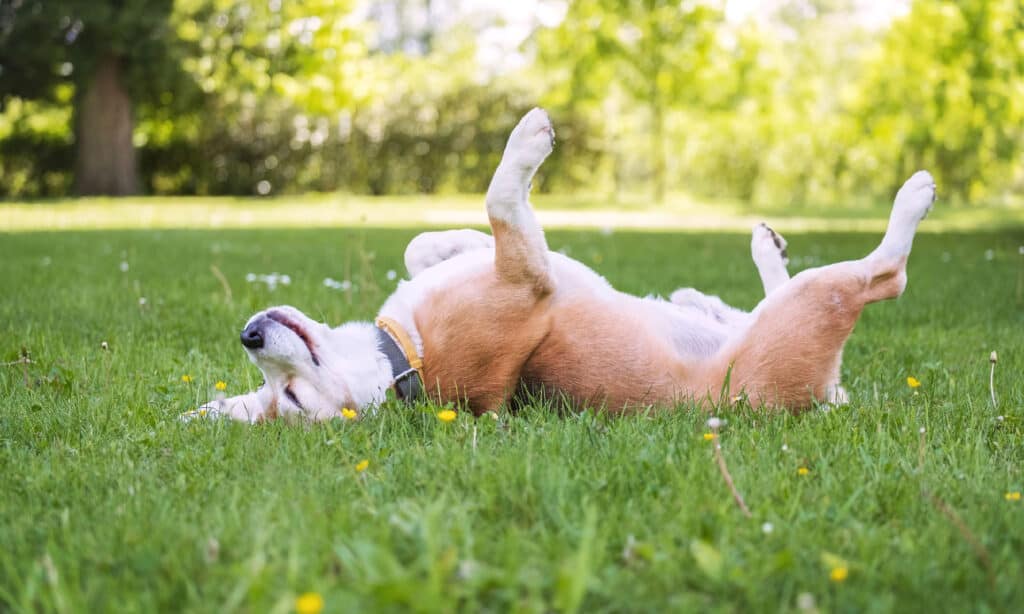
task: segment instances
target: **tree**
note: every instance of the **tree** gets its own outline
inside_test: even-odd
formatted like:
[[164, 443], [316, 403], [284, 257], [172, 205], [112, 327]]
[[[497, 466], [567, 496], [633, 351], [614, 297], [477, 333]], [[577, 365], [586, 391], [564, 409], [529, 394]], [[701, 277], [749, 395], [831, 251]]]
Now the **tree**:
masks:
[[699, 105], [703, 99], [701, 89], [695, 86], [708, 64], [708, 56], [714, 45], [716, 30], [722, 16], [720, 8], [711, 3], [662, 0], [580, 0], [572, 3], [562, 24], [553, 30], [541, 33], [540, 49], [545, 62], [570, 64], [567, 89], [575, 95], [583, 94], [605, 99], [613, 87], [620, 87], [630, 99], [646, 106], [650, 114], [649, 133], [649, 155], [655, 201], [662, 202], [667, 188], [667, 171], [665, 145], [666, 116], [671, 108]]
[[993, 188], [1020, 189], [1021, 144], [1024, 140], [1024, 52], [1024, 6], [1017, 0], [965, 0], [955, 3], [936, 0], [916, 0], [909, 15], [893, 24], [859, 88], [860, 96], [854, 108], [862, 134], [876, 152], [889, 152], [880, 168], [886, 169], [885, 188], [888, 193], [915, 169], [928, 168], [935, 174], [942, 195], [961, 200], [978, 201], [1000, 196]]
[[156, 99], [159, 87], [178, 71], [167, 48], [175, 41], [167, 22], [174, 0], [65, 0], [50, 2], [39, 0], [13, 0], [0, 6], [0, 109], [12, 98], [53, 99], [57, 84], [71, 82], [74, 86], [73, 117], [76, 148], [75, 187], [79, 194], [128, 195], [139, 191], [136, 155], [133, 143], [134, 112], [138, 99]]

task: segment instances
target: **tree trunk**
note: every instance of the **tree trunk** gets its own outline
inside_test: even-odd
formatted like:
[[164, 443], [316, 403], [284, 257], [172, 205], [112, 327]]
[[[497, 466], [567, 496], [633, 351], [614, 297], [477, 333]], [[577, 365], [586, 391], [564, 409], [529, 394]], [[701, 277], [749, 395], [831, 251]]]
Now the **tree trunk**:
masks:
[[130, 195], [138, 192], [138, 183], [135, 152], [133, 142], [133, 130], [132, 101], [122, 83], [120, 58], [110, 55], [100, 60], [91, 82], [79, 97], [76, 107], [76, 166], [75, 187], [78, 195]]

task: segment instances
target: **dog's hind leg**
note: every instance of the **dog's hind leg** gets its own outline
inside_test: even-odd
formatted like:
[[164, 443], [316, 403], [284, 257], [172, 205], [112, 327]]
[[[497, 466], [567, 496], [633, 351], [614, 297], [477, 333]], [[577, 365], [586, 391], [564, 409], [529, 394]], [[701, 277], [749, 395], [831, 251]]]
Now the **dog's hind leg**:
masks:
[[536, 107], [523, 117], [510, 135], [501, 160], [489, 186], [486, 197], [486, 207], [495, 243], [495, 267], [499, 277], [507, 283], [532, 285], [538, 294], [547, 294], [553, 289], [546, 240], [528, 200], [532, 179], [541, 164], [553, 149], [554, 131], [545, 111]]
[[907, 285], [906, 263], [917, 226], [931, 208], [935, 193], [934, 180], [923, 170], [910, 178], [897, 194], [887, 231], [879, 246], [865, 258], [803, 271], [774, 291], [752, 312], [753, 324], [743, 336], [725, 346], [715, 358], [712, 386], [728, 377], [730, 397], [744, 390], [754, 404], [805, 408], [814, 400], [836, 400], [841, 391], [829, 389], [837, 382], [841, 351], [865, 304], [900, 296]]
[[[790, 279], [790, 275], [787, 269], [788, 262], [787, 243], [785, 239], [766, 224], [762, 222], [753, 228], [751, 246], [752, 259], [758, 271], [766, 296], [778, 289]], [[841, 386], [839, 369], [840, 355], [834, 374], [826, 389], [825, 400], [834, 405], [843, 405], [849, 402], [848, 392]]]
[[411, 240], [404, 253], [404, 261], [410, 276], [414, 277], [424, 270], [467, 251], [494, 247], [494, 238], [482, 232], [470, 229], [453, 230], [421, 233]]
[[751, 252], [753, 261], [759, 273], [766, 296], [770, 294], [790, 279], [787, 267], [788, 261], [787, 244], [784, 238], [762, 222], [752, 229]]

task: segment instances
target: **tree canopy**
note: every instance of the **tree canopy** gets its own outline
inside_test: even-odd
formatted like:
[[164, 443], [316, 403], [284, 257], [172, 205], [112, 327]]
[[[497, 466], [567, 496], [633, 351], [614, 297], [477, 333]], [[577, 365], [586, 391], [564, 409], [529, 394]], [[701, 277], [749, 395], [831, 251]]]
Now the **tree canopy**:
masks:
[[724, 0], [532, 0], [532, 11], [456, 0], [310, 0], [7, 0], [0, 3], [0, 195], [27, 197], [73, 193], [268, 194], [314, 190], [383, 193], [483, 191], [510, 126], [530, 106], [545, 105], [559, 126], [559, 145], [538, 185], [542, 190], [583, 191], [598, 195], [646, 194], [655, 199], [674, 191], [747, 201], [757, 206], [809, 206], [886, 199], [910, 172], [924, 166], [935, 172], [945, 198], [959, 203], [1018, 202], [1024, 176], [1021, 155], [1024, 119], [1024, 6], [1015, 0], [913, 0], [896, 18], [869, 23], [870, 4], [856, 0], [779, 1], [737, 18]]

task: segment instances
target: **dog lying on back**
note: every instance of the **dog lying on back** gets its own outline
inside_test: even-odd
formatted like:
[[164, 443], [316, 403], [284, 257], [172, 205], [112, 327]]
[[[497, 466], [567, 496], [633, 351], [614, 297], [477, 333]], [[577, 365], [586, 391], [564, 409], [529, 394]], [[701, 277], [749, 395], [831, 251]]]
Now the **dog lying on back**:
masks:
[[[411, 279], [400, 284], [381, 309], [376, 322], [352, 322], [334, 328], [312, 320], [290, 306], [275, 307], [253, 315], [240, 335], [245, 350], [264, 375], [264, 385], [254, 392], [209, 403], [190, 414], [257, 421], [295, 413], [318, 421], [382, 404], [391, 388], [403, 400], [421, 395], [480, 414], [498, 408], [526, 394], [566, 399], [575, 407], [595, 406], [614, 412], [650, 406], [672, 406], [685, 401], [708, 405], [743, 394], [752, 405], [798, 411], [819, 402], [845, 403], [847, 393], [838, 385], [842, 349], [865, 304], [900, 296], [907, 284], [906, 265], [916, 228], [934, 203], [935, 185], [927, 171], [914, 174], [897, 193], [887, 230], [878, 247], [864, 258], [807, 270], [789, 278], [784, 240], [762, 223], [753, 230], [752, 253], [766, 296], [751, 313], [726, 306], [721, 300], [688, 288], [674, 292], [670, 301], [621, 294], [584, 264], [549, 249], [527, 198], [533, 176], [554, 146], [554, 131], [544, 110], [533, 109], [513, 129], [485, 199], [492, 235], [470, 230], [423, 233], [410, 242], [404, 257]], [[686, 253], [685, 237], [679, 238], [681, 252]]]

